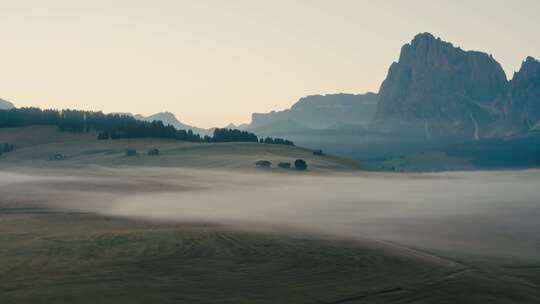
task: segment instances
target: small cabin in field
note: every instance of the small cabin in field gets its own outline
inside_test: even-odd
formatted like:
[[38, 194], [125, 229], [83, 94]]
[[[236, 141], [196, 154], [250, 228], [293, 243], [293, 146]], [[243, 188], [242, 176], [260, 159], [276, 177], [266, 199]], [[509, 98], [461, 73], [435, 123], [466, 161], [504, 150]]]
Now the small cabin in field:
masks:
[[133, 149], [129, 148], [125, 150], [125, 156], [136, 156], [137, 154], [137, 153], [136, 149]]
[[314, 150], [312, 151], [313, 155], [322, 156], [324, 156], [325, 155], [322, 149], [316, 149], [318, 150]]
[[255, 164], [257, 168], [270, 168], [272, 164], [270, 161], [266, 160], [258, 160]]
[[155, 148], [151, 148], [153, 149], [149, 149], [147, 152], [147, 155], [152, 156], [158, 156], [160, 152], [159, 149]]
[[5, 143], [1, 146], [0, 147], [0, 153], [3, 152], [10, 152], [14, 150], [14, 146], [13, 144]]
[[7, 143], [3, 143], [5, 144], [0, 145], [0, 155], [4, 153], [10, 152], [13, 151], [14, 147], [11, 143], [11, 145]]
[[287, 162], [280, 162], [278, 165], [279, 168], [287, 169], [291, 168], [291, 163]]
[[55, 161], [62, 160], [66, 159], [66, 156], [62, 155], [64, 154], [57, 153], [53, 155], [48, 159]]

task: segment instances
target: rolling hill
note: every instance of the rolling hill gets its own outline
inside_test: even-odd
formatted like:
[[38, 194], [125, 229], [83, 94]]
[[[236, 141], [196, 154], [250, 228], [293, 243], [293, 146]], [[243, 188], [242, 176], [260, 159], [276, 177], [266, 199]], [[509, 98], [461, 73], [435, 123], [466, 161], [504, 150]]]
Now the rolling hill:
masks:
[[[144, 166], [185, 167], [196, 168], [221, 169], [254, 170], [254, 163], [258, 160], [263, 159], [272, 161], [276, 166], [278, 162], [292, 162], [296, 159], [301, 158], [307, 160], [310, 172], [339, 171], [356, 170], [362, 168], [356, 161], [325, 155], [321, 156], [315, 155], [308, 149], [279, 145], [252, 143], [195, 143], [169, 139], [142, 138], [134, 139], [97, 140], [97, 135], [94, 131], [86, 133], [60, 132], [57, 127], [47, 126], [32, 126], [23, 128], [0, 128], [0, 143], [9, 143], [15, 145], [15, 151], [0, 156], [0, 166], [15, 166], [27, 164], [38, 164], [46, 166], [64, 166], [97, 165], [116, 166], [121, 165]], [[140, 153], [135, 157], [125, 157], [126, 148], [135, 149]], [[146, 156], [146, 151], [152, 148], [157, 148], [161, 151], [159, 156]], [[51, 161], [50, 158], [56, 154], [60, 154], [65, 158], [61, 161]], [[284, 170], [274, 169], [280, 172]]]

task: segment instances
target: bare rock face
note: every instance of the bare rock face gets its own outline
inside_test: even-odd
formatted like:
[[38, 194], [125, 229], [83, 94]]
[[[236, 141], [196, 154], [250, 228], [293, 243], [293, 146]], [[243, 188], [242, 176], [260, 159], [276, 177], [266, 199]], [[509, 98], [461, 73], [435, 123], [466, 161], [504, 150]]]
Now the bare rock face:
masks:
[[540, 130], [540, 62], [532, 57], [527, 57], [523, 63], [519, 71], [515, 73], [509, 84], [509, 88], [506, 97], [502, 99], [504, 103], [503, 105], [504, 119], [506, 124], [514, 133], [535, 130]]
[[500, 112], [495, 105], [497, 98], [506, 91], [508, 83], [504, 72], [500, 65], [488, 54], [472, 51], [465, 51], [427, 33], [416, 35], [411, 43], [402, 47], [399, 61], [392, 64], [379, 92], [380, 96], [376, 117], [379, 125], [393, 129], [407, 127], [408, 131], [422, 133], [426, 138], [447, 137], [455, 137], [469, 139], [478, 139], [485, 132], [484, 127], [496, 120]]

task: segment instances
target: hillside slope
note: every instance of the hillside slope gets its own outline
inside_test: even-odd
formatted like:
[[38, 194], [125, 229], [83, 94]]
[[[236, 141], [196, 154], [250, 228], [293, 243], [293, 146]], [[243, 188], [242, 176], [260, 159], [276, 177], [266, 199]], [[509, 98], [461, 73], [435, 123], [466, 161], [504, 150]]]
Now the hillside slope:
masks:
[[[0, 166], [15, 166], [27, 164], [38, 164], [42, 166], [65, 166], [96, 165], [117, 166], [115, 165], [146, 166], [186, 167], [209, 169], [224, 169], [253, 170], [255, 161], [263, 159], [271, 161], [276, 166], [278, 162], [288, 162], [292, 163], [299, 158], [306, 159], [310, 172], [354, 170], [362, 168], [357, 162], [341, 158], [326, 155], [322, 156], [314, 155], [311, 150], [289, 146], [253, 143], [194, 143], [175, 140], [150, 138], [105, 140], [97, 140], [95, 133], [82, 133], [60, 132], [54, 127], [33, 126], [26, 128], [6, 128], [0, 129], [0, 143], [6, 142], [15, 145], [15, 151], [0, 156]], [[146, 156], [147, 149], [157, 148], [161, 151], [159, 156]], [[124, 155], [127, 148], [134, 149], [138, 151], [138, 156], [128, 157]], [[57, 161], [50, 160], [55, 154], [61, 154], [65, 159]], [[272, 169], [283, 173], [283, 169], [273, 169]]]
[[0, 110], [6, 109], [10, 109], [15, 107], [14, 106], [13, 103], [7, 101], [0, 98]]

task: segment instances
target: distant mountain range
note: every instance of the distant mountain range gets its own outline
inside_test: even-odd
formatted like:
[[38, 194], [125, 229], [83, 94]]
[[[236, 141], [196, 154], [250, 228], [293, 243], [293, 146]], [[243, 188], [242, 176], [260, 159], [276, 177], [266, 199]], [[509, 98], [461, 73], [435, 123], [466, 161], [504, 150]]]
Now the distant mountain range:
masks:
[[[416, 155], [405, 159], [421, 160], [424, 152], [428, 150], [440, 160], [442, 154], [469, 160], [476, 159], [479, 164], [540, 165], [540, 61], [528, 56], [509, 81], [501, 66], [491, 55], [476, 51], [466, 51], [428, 33], [420, 33], [402, 47], [398, 61], [391, 64], [386, 78], [382, 83], [378, 93], [312, 95], [301, 98], [289, 109], [264, 113], [253, 113], [250, 124], [235, 125], [230, 123], [226, 128], [246, 130], [261, 136], [279, 136], [292, 140], [298, 145], [313, 148], [321, 148], [329, 152], [362, 160], [379, 162], [407, 155]], [[149, 116], [127, 114], [144, 121], [159, 120], [180, 129], [190, 129], [201, 135], [210, 135], [215, 128], [207, 129], [199, 128], [182, 123], [171, 112], [162, 112]], [[11, 108], [13, 104], [0, 99], [0, 109]]]
[[252, 122], [245, 128], [258, 134], [268, 134], [277, 135], [291, 133], [301, 133], [311, 131], [336, 128], [340, 128], [344, 125], [353, 125], [362, 126], [371, 122], [377, 109], [378, 95], [373, 93], [354, 95], [356, 94], [340, 94], [313, 95], [302, 98], [289, 109], [281, 111], [273, 111], [269, 113], [256, 113], [252, 114]]
[[540, 129], [540, 62], [529, 56], [509, 82], [502, 68], [490, 54], [474, 51], [465, 51], [428, 33], [416, 35], [411, 42], [402, 47], [399, 61], [391, 64], [388, 74], [381, 86], [378, 94], [370, 93], [361, 95], [343, 94], [316, 95], [303, 97], [289, 109], [267, 113], [253, 113], [251, 122], [246, 128], [257, 133], [272, 135], [288, 135], [312, 133], [355, 129], [359, 132], [378, 133], [405, 136], [412, 139], [440, 141], [475, 140], [520, 134]]
[[[427, 151], [451, 152], [463, 158], [476, 159], [479, 164], [525, 164], [540, 165], [540, 78], [540, 62], [532, 57], [527, 57], [518, 72], [509, 81], [501, 66], [490, 54], [474, 51], [466, 51], [428, 33], [422, 33], [415, 36], [411, 42], [403, 46], [398, 61], [391, 64], [386, 78], [381, 86], [378, 94], [370, 93], [362, 95], [344, 94], [316, 95], [302, 98], [289, 109], [267, 113], [253, 113], [251, 123], [245, 128], [256, 133], [271, 136], [279, 135], [292, 139], [297, 144], [313, 148], [324, 148], [330, 152], [364, 160], [378, 160]], [[489, 162], [484, 161], [487, 157], [492, 157]], [[519, 157], [520, 161], [508, 159]]]
[[[183, 123], [179, 121], [173, 113], [169, 112], [160, 112], [152, 115], [146, 116], [138, 114], [134, 114], [127, 112], [115, 112], [114, 114], [128, 115], [133, 117], [136, 119], [144, 121], [162, 121], [166, 125], [171, 125], [178, 129], [187, 130], [191, 130], [195, 133], [203, 136], [206, 135], [212, 135], [215, 128], [205, 129], [192, 126]], [[0, 99], [0, 110], [5, 110], [15, 108], [14, 104], [5, 100]], [[239, 128], [231, 124], [226, 128]]]
[[200, 128], [184, 124], [178, 120], [174, 114], [170, 112], [161, 112], [148, 116], [144, 116], [139, 114], [125, 113], [116, 113], [121, 114], [132, 116], [139, 120], [152, 122], [153, 121], [162, 121], [166, 125], [171, 125], [178, 129], [187, 130], [191, 130], [195, 133], [203, 136], [212, 134], [215, 128], [208, 129]]

